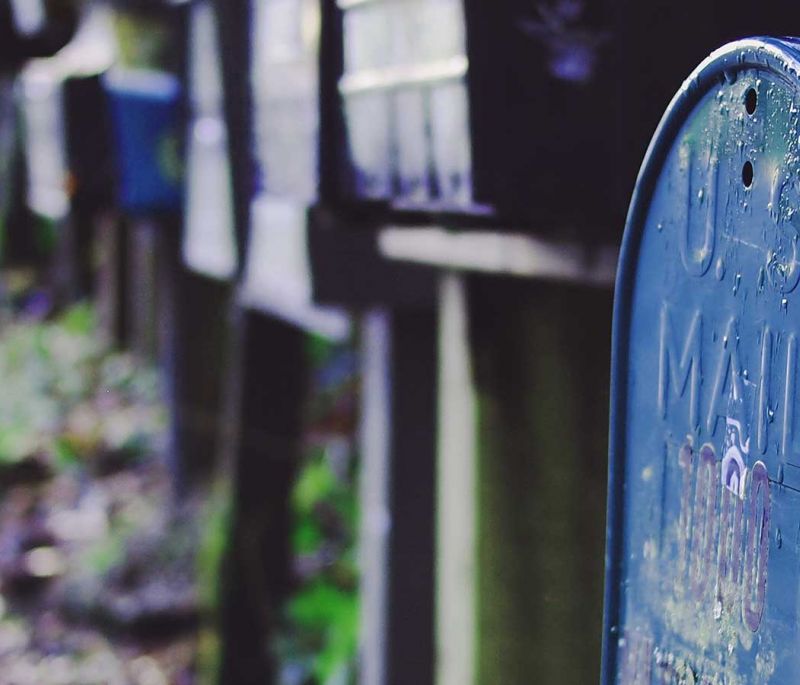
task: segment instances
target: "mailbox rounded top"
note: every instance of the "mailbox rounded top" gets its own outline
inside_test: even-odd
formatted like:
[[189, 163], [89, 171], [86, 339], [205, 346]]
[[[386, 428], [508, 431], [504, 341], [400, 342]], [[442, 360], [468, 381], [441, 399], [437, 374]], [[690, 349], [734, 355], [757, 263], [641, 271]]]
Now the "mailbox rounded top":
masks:
[[[754, 37], [728, 43], [711, 53], [686, 79], [668, 106], [649, 145], [637, 178], [629, 210], [621, 248], [616, 284], [616, 302], [621, 301], [632, 276], [631, 269], [635, 267], [639, 241], [645, 223], [643, 214], [648, 208], [654, 187], [659, 177], [661, 168], [675, 138], [693, 109], [710, 88], [721, 82], [734, 82], [741, 72], [753, 69], [769, 71], [795, 88], [800, 84], [800, 38], [786, 37], [782, 38]], [[619, 307], [615, 307], [615, 322], [618, 318]]]

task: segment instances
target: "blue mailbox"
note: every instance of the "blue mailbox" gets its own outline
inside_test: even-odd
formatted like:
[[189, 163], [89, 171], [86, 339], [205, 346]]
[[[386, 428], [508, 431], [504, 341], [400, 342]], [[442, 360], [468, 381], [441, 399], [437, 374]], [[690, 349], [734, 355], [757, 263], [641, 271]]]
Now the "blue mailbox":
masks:
[[108, 97], [116, 146], [118, 173], [118, 200], [123, 209], [130, 212], [180, 211], [182, 199], [182, 159], [180, 153], [180, 86], [178, 80], [170, 74], [154, 71], [117, 69], [108, 73], [104, 83]]
[[791, 684], [800, 682], [800, 411], [798, 373], [800, 326], [800, 41], [751, 38], [725, 46], [703, 62], [684, 84], [660, 124], [641, 169], [628, 218], [617, 285], [613, 353], [611, 445], [603, 683], [631, 684], [671, 683], [712, 685]]

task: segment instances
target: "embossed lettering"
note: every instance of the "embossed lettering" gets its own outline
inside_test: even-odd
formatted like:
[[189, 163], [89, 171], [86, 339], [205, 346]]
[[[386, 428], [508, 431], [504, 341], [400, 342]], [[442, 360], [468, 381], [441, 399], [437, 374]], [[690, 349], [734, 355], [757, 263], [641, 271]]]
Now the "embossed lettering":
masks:
[[[791, 215], [786, 215], [786, 210], [794, 211], [793, 208], [797, 206], [798, 198], [797, 184], [794, 178], [793, 167], [783, 166], [775, 170], [770, 191], [770, 216], [779, 232], [779, 242], [775, 251], [771, 251], [768, 256], [767, 271], [770, 283], [774, 289], [783, 295], [794, 291], [800, 281], [800, 262], [798, 262], [798, 235], [790, 219]], [[786, 246], [788, 242], [790, 258], [785, 258], [787, 253]]]
[[687, 385], [690, 389], [689, 402], [689, 423], [693, 430], [699, 426], [699, 389], [702, 371], [701, 361], [702, 317], [699, 311], [694, 312], [680, 357], [672, 328], [672, 319], [668, 308], [665, 304], [661, 312], [661, 333], [659, 363], [659, 407], [663, 418], [667, 416], [670, 385], [679, 399], [686, 394]]
[[741, 582], [742, 568], [742, 533], [744, 509], [742, 500], [740, 496], [726, 487], [721, 487], [721, 506], [717, 576], [717, 600], [720, 606], [732, 606], [735, 599], [736, 590]]
[[678, 541], [678, 565], [680, 576], [684, 573], [688, 566], [689, 542], [691, 534], [692, 513], [691, 504], [693, 451], [691, 445], [687, 443], [682, 446], [679, 452], [678, 462], [682, 472], [682, 481]]
[[[693, 182], [693, 155], [688, 145], [681, 149], [681, 155], [685, 159], [688, 155], [688, 162], [685, 174], [687, 204], [686, 209], [686, 218], [680, 238], [680, 252], [683, 264], [688, 274], [697, 277], [703, 276], [708, 270], [712, 262], [715, 248], [717, 209], [717, 192], [719, 172], [719, 161], [715, 156], [710, 160], [708, 185], [695, 190]], [[691, 246], [693, 229], [699, 221], [703, 237], [701, 246], [695, 248]]]
[[761, 454], [766, 453], [768, 442], [769, 408], [770, 380], [770, 375], [772, 355], [773, 335], [769, 327], [765, 326], [761, 338], [760, 383], [759, 383], [757, 429], [757, 447]]
[[719, 486], [719, 470], [714, 449], [709, 445], [704, 445], [700, 451], [695, 497], [694, 515], [697, 520], [693, 527], [694, 548], [691, 583], [695, 596], [699, 599], [705, 595], [711, 575], [708, 571], [712, 566], [716, 539], [715, 532], [717, 494]]
[[787, 361], [786, 365], [783, 407], [783, 419], [781, 451], [784, 455], [788, 454], [792, 444], [793, 438], [794, 407], [795, 397], [795, 385], [797, 350], [797, 337], [793, 334], [788, 337], [787, 346]]
[[[731, 490], [721, 483], [719, 462], [711, 445], [704, 445], [695, 461], [691, 445], [687, 442], [679, 450], [678, 461], [682, 476], [682, 487], [678, 528], [678, 579], [687, 578], [693, 600], [701, 600], [708, 596], [712, 584], [716, 580], [715, 615], [718, 619], [722, 610], [738, 608], [744, 625], [754, 633], [759, 630], [765, 605], [769, 544], [770, 506], [770, 487], [766, 466], [759, 460], [751, 469], [741, 492]], [[718, 498], [721, 502], [718, 522], [716, 517]]]
[[745, 623], [752, 632], [756, 632], [759, 628], [763, 613], [765, 600], [769, 546], [770, 495], [768, 474], [765, 464], [759, 461], [753, 466], [749, 499], [747, 541], [745, 552], [745, 565], [743, 614]]
[[[709, 409], [706, 428], [709, 435], [714, 435], [718, 419], [727, 417], [728, 400], [731, 396], [736, 402], [743, 397], [742, 389], [741, 368], [738, 353], [738, 337], [737, 333], [738, 323], [735, 318], [730, 318], [722, 342], [722, 350], [717, 368]], [[720, 405], [724, 399], [724, 405]]]

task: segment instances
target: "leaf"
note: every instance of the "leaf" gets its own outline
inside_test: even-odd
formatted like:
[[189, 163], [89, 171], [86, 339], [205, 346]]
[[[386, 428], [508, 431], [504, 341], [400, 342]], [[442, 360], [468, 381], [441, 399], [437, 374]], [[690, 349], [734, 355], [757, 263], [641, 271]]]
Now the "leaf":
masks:
[[293, 491], [293, 501], [296, 508], [300, 513], [310, 514], [317, 504], [332, 494], [337, 488], [336, 477], [325, 460], [319, 460], [308, 463], [302, 470]]
[[11, 464], [18, 462], [35, 451], [37, 441], [36, 436], [27, 431], [25, 426], [13, 425], [10, 426], [0, 427], [0, 462]]
[[292, 536], [293, 550], [296, 555], [306, 555], [314, 553], [318, 550], [324, 539], [321, 528], [312, 520], [305, 520], [298, 523], [293, 531]]
[[81, 303], [71, 307], [60, 317], [59, 322], [67, 332], [77, 335], [89, 335], [95, 333], [96, 323], [94, 309], [87, 303]]
[[63, 437], [57, 437], [53, 443], [53, 455], [57, 467], [62, 469], [72, 468], [81, 462], [78, 454], [72, 447], [69, 441]]

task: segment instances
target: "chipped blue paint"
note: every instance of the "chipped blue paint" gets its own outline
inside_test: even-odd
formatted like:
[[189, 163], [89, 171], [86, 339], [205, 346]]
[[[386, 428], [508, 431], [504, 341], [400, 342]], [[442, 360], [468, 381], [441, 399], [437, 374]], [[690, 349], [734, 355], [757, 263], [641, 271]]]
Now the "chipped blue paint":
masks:
[[729, 685], [796, 683], [800, 668], [800, 402], [796, 388], [800, 326], [800, 43], [793, 40], [749, 39], [720, 48], [696, 69], [672, 102], [652, 142], [639, 177], [630, 210], [618, 276], [615, 309], [603, 684], [665, 683]]

